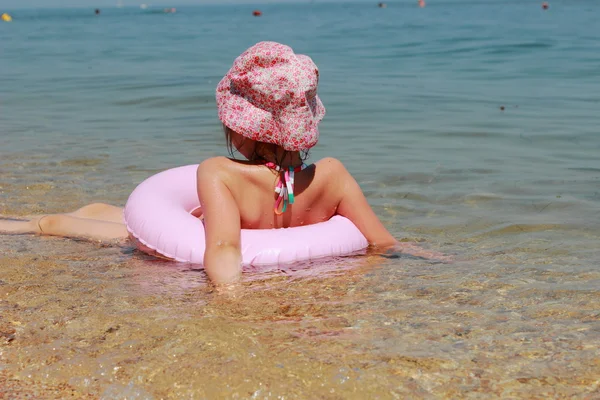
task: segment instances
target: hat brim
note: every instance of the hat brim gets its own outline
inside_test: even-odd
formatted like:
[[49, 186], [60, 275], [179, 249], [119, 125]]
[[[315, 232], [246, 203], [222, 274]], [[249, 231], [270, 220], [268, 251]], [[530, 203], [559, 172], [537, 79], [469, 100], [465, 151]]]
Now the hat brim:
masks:
[[[301, 110], [295, 110], [291, 113], [275, 117], [271, 112], [259, 108], [243, 97], [232, 92], [230, 78], [226, 75], [217, 86], [216, 95], [218, 107], [218, 117], [226, 126], [244, 137], [261, 142], [276, 144], [288, 151], [297, 151], [306, 150], [316, 145], [319, 137], [318, 123], [322, 120], [325, 114], [325, 108], [319, 97], [315, 95]], [[299, 130], [299, 134], [294, 134], [293, 129]]]

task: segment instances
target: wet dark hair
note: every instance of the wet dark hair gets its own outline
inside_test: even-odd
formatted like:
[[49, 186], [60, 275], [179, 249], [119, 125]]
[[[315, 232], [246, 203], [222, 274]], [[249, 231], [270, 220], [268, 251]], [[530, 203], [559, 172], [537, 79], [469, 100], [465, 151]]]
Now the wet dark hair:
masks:
[[[249, 161], [255, 161], [264, 160], [264, 154], [271, 154], [277, 165], [281, 166], [281, 165], [291, 151], [284, 150], [279, 160], [275, 159], [277, 152], [278, 145], [274, 144], [256, 141], [256, 145]], [[235, 160], [235, 153], [238, 152], [232, 142], [231, 133], [235, 131], [223, 124], [226, 143], [229, 155]], [[309, 158], [309, 149], [298, 152], [302, 163]], [[258, 149], [262, 150], [263, 155], [259, 155]]]

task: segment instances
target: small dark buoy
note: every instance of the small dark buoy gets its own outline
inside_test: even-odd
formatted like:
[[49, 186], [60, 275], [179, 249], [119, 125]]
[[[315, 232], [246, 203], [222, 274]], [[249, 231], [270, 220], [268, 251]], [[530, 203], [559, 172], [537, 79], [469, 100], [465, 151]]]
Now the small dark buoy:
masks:
[[547, 2], [543, 2], [542, 5], [542, 9], [547, 10], [549, 8], [549, 4]]
[[99, 10], [101, 9], [95, 9], [95, 14], [98, 15], [99, 15], [101, 11]]
[[252, 16], [261, 16], [262, 14], [263, 13], [259, 10], [254, 10], [252, 14], [254, 15]]
[[387, 4], [383, 2], [379, 2], [378, 5], [379, 8], [386, 8], [387, 6]]
[[505, 106], [500, 106], [500, 110], [503, 111], [505, 110]]

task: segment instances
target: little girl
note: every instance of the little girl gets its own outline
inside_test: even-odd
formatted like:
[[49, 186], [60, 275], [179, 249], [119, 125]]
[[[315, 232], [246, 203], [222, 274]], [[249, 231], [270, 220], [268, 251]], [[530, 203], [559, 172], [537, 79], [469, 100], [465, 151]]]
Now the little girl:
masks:
[[[295, 54], [290, 47], [275, 42], [261, 42], [248, 49], [237, 58], [232, 67], [218, 85], [216, 93], [219, 118], [222, 122], [230, 154], [235, 150], [242, 154], [247, 160], [241, 161], [223, 157], [210, 158], [200, 164], [197, 171], [197, 185], [202, 212], [206, 234], [205, 271], [214, 284], [229, 284], [240, 279], [241, 269], [240, 230], [291, 227], [322, 222], [337, 214], [347, 217], [354, 223], [367, 239], [371, 246], [386, 248], [399, 244], [383, 225], [370, 207], [359, 186], [340, 161], [328, 157], [310, 165], [304, 164], [307, 150], [316, 144], [319, 136], [318, 125], [326, 112], [317, 94], [318, 69], [309, 56]], [[128, 237], [121, 208], [103, 204], [91, 204], [71, 213], [35, 217], [28, 221], [0, 221], [0, 233], [32, 233], [105, 240], [124, 239]], [[403, 244], [402, 251], [419, 256], [436, 256], [415, 246]], [[290, 175], [294, 176], [295, 185], [286, 185]]]

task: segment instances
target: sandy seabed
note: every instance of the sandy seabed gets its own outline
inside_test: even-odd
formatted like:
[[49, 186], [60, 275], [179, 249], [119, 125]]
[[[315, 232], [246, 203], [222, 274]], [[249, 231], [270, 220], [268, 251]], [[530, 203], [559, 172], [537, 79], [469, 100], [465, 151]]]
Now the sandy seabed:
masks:
[[127, 248], [24, 235], [0, 237], [1, 246], [11, 250], [0, 258], [0, 398], [207, 399], [282, 399], [305, 398], [342, 399], [465, 398], [600, 399], [600, 294], [597, 290], [600, 272], [591, 271], [569, 274], [553, 270], [548, 258], [535, 260], [536, 268], [513, 265], [519, 255], [487, 254], [497, 263], [493, 269], [469, 272], [475, 260], [465, 260], [446, 265], [408, 258], [387, 259], [372, 255], [313, 268], [303, 267], [248, 273], [242, 292], [236, 298], [211, 294], [202, 271], [183, 265], [152, 260]]

